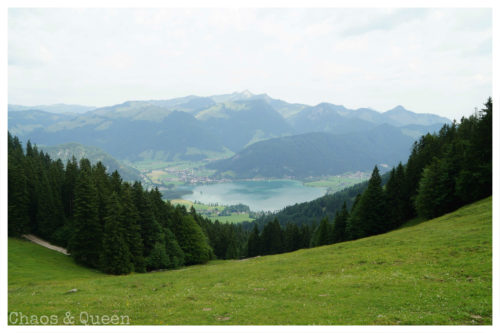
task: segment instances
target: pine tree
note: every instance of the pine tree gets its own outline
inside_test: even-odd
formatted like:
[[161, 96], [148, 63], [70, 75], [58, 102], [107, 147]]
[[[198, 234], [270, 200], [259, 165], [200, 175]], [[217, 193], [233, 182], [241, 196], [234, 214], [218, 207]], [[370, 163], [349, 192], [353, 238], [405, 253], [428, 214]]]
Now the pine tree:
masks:
[[400, 226], [404, 221], [406, 217], [405, 208], [405, 201], [410, 199], [405, 197], [404, 188], [404, 168], [400, 162], [397, 168], [392, 168], [389, 179], [385, 187], [385, 194], [387, 201], [388, 217], [390, 226], [389, 227], [390, 229], [394, 229]]
[[75, 189], [74, 226], [73, 236], [69, 244], [69, 249], [71, 254], [77, 262], [96, 268], [99, 268], [99, 261], [102, 244], [102, 227], [99, 221], [97, 197], [97, 190], [91, 176], [90, 171], [84, 161], [83, 167], [77, 178]]
[[248, 257], [252, 257], [257, 256], [261, 254], [261, 240], [259, 235], [259, 231], [257, 225], [258, 224], [254, 224], [254, 228], [249, 236], [247, 246]]
[[78, 163], [75, 157], [73, 155], [72, 159], [67, 161], [65, 171], [64, 181], [62, 187], [62, 195], [63, 203], [65, 214], [68, 218], [72, 219], [73, 215], [74, 203], [74, 197], [76, 182], [78, 176], [79, 170]]
[[161, 242], [163, 236], [161, 227], [155, 218], [152, 205], [145, 193], [142, 186], [139, 182], [135, 182], [132, 189], [133, 199], [139, 215], [139, 223], [141, 231], [141, 236], [143, 243], [143, 255], [146, 259], [150, 254], [153, 248], [157, 242]]
[[107, 201], [111, 194], [111, 187], [110, 180], [106, 172], [106, 167], [99, 160], [92, 168], [92, 177], [94, 180], [97, 191], [97, 198], [98, 216], [101, 226], [104, 226], [106, 213]]
[[110, 177], [110, 183], [111, 191], [115, 191], [119, 196], [121, 193], [123, 182], [124, 181], [116, 169], [115, 171], [113, 171]]
[[134, 204], [132, 198], [131, 188], [129, 184], [125, 183], [121, 192], [121, 200], [123, 225], [125, 229], [125, 237], [130, 253], [130, 259], [133, 265], [133, 270], [137, 272], [145, 272], [146, 269], [145, 264], [145, 260], [143, 254], [143, 241], [141, 235], [141, 228], [139, 224], [139, 215], [137, 209]]
[[428, 219], [439, 215], [439, 200], [440, 194], [437, 189], [439, 185], [440, 177], [440, 173], [439, 166], [440, 160], [436, 158], [430, 165], [423, 170], [423, 174], [419, 184], [418, 191], [415, 201], [415, 205], [418, 215]]
[[30, 232], [28, 211], [29, 205], [29, 196], [27, 188], [27, 178], [25, 172], [25, 159], [22, 147], [17, 137], [12, 137], [8, 132], [8, 232], [9, 236], [18, 236]]
[[341, 211], [336, 213], [336, 218], [335, 216], [334, 224], [332, 230], [332, 234], [331, 238], [333, 243], [341, 242], [347, 240], [347, 236], [346, 232], [347, 222], [349, 218], [349, 212], [348, 212], [346, 203], [345, 200], [341, 210]]
[[331, 227], [327, 217], [326, 217], [321, 220], [319, 225], [315, 231], [315, 235], [314, 233], [313, 238], [312, 246], [318, 246], [327, 245], [332, 243], [331, 235], [332, 235]]
[[102, 250], [100, 256], [100, 266], [104, 272], [117, 275], [130, 273], [133, 266], [131, 262], [129, 249], [127, 245], [125, 231], [122, 225], [123, 218], [122, 214], [122, 210], [117, 193], [113, 192], [107, 203], [104, 229], [102, 237]]
[[284, 252], [283, 239], [283, 234], [279, 223], [276, 217], [273, 221], [268, 223], [264, 228], [262, 232], [261, 238], [262, 254], [275, 254]]
[[361, 196], [358, 203], [355, 205], [348, 222], [348, 231], [351, 239], [355, 239], [368, 236], [382, 233], [389, 230], [390, 226], [388, 222], [386, 204], [386, 199], [381, 184], [381, 178], [377, 167], [375, 167], [373, 171], [366, 190]]
[[191, 215], [184, 215], [175, 225], [173, 231], [185, 256], [185, 263], [188, 265], [204, 263], [211, 259], [213, 252], [208, 243], [208, 241], [200, 226], [195, 221]]
[[285, 252], [289, 252], [294, 251], [301, 248], [302, 244], [301, 239], [301, 235], [299, 229], [297, 225], [292, 223], [290, 223], [286, 225], [286, 226], [283, 233], [284, 243], [284, 250]]
[[169, 265], [167, 265], [167, 268], [175, 268], [184, 265], [185, 261], [185, 256], [173, 232], [168, 228], [164, 229], [165, 241], [165, 245], [166, 253], [169, 258]]

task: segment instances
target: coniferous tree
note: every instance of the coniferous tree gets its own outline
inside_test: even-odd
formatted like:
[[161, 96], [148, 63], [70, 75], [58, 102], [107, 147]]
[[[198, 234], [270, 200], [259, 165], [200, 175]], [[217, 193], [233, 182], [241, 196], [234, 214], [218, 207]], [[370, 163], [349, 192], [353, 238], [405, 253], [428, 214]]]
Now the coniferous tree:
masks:
[[327, 217], [326, 217], [321, 220], [319, 225], [315, 231], [312, 241], [312, 246], [318, 246], [327, 245], [332, 243], [332, 229]]
[[205, 235], [200, 227], [191, 215], [184, 215], [175, 225], [173, 231], [185, 256], [185, 263], [189, 265], [194, 264], [199, 264], [207, 262], [212, 256], [212, 250], [209, 245]]
[[388, 181], [385, 187], [385, 194], [387, 201], [388, 216], [389, 228], [392, 229], [399, 227], [405, 220], [406, 214], [404, 209], [407, 209], [407, 205], [405, 205], [405, 201], [410, 199], [405, 197], [404, 188], [404, 168], [400, 162], [398, 167], [391, 170], [390, 176]]
[[264, 228], [262, 232], [261, 238], [262, 250], [262, 254], [273, 254], [282, 253], [284, 249], [283, 244], [283, 236], [281, 228], [279, 223], [277, 219], [273, 219], [275, 220], [267, 224]]
[[248, 257], [253, 257], [261, 254], [261, 241], [257, 224], [254, 224], [254, 227], [251, 233], [248, 238], [248, 243], [247, 247]]
[[337, 212], [332, 230], [332, 234], [331, 238], [333, 243], [341, 242], [347, 240], [347, 236], [346, 232], [347, 222], [349, 218], [349, 212], [348, 212], [346, 203], [345, 201], [340, 212]]
[[355, 239], [381, 233], [389, 230], [389, 226], [386, 207], [386, 199], [381, 184], [381, 180], [378, 169], [376, 166], [373, 171], [366, 190], [365, 190], [352, 211], [348, 224], [348, 231], [351, 239]]
[[162, 269], [164, 269], [171, 266], [170, 258], [167, 255], [165, 246], [163, 242], [156, 242], [151, 250], [149, 255], [146, 259], [146, 266], [148, 271]]
[[72, 219], [73, 215], [74, 203], [74, 197], [76, 182], [77, 176], [78, 178], [79, 168], [78, 163], [75, 157], [73, 155], [72, 159], [67, 161], [65, 172], [64, 181], [61, 191], [62, 191], [62, 196], [65, 213], [68, 218]]
[[27, 187], [27, 178], [25, 172], [25, 159], [22, 147], [17, 137], [12, 137], [8, 132], [8, 232], [9, 236], [17, 236], [30, 232], [28, 211], [29, 205], [29, 195]]
[[472, 116], [468, 119], [462, 119], [461, 125], [458, 129], [458, 134], [460, 142], [463, 146], [463, 156], [456, 184], [456, 195], [461, 198], [462, 202], [472, 202], [492, 194], [492, 100], [490, 96], [485, 104], [485, 108], [481, 110], [481, 114], [477, 117]]
[[91, 167], [92, 171], [92, 177], [94, 180], [97, 192], [97, 198], [98, 216], [101, 226], [104, 226], [105, 221], [104, 221], [106, 214], [107, 201], [111, 194], [111, 189], [110, 180], [106, 172], [106, 167], [99, 160], [95, 165]]
[[133, 266], [130, 259], [130, 254], [126, 239], [125, 231], [121, 221], [123, 221], [122, 208], [119, 202], [119, 198], [115, 191], [113, 192], [107, 203], [105, 221], [102, 238], [102, 251], [100, 255], [100, 263], [101, 267], [104, 272], [117, 275], [131, 273]]
[[300, 230], [296, 224], [290, 224], [290, 223], [286, 225], [286, 226], [283, 233], [284, 245], [284, 250], [285, 252], [289, 252], [297, 250], [301, 248], [302, 246], [302, 242]]
[[135, 182], [133, 186], [133, 199], [138, 211], [139, 217], [139, 223], [141, 230], [141, 237], [143, 241], [143, 255], [146, 259], [150, 254], [155, 244], [162, 241], [162, 232], [160, 224], [156, 221], [152, 205], [145, 193], [140, 182]]
[[[51, 240], [51, 236], [58, 224], [57, 218], [59, 214], [57, 214], [54, 203], [54, 195], [46, 173], [42, 166], [40, 164], [37, 168], [38, 173], [37, 186], [37, 206], [36, 210], [37, 232], [42, 238]], [[42, 163], [39, 159], [38, 163]]]
[[90, 172], [90, 164], [87, 160], [83, 159], [81, 163], [81, 171], [78, 176], [75, 189], [74, 226], [73, 234], [69, 244], [69, 249], [71, 254], [77, 262], [96, 268], [99, 268], [99, 262], [102, 245], [102, 226], [100, 223], [98, 213], [97, 190]]
[[123, 180], [117, 170], [116, 170], [111, 174], [110, 181], [110, 190], [116, 192], [119, 196], [121, 193], [121, 192], [123, 185]]
[[167, 265], [167, 268], [175, 268], [184, 265], [185, 261], [185, 255], [172, 231], [169, 228], [164, 229], [165, 241], [165, 245], [166, 253], [169, 258], [169, 265]]
[[145, 265], [145, 261], [143, 251], [143, 241], [141, 235], [141, 228], [139, 224], [139, 215], [137, 209], [134, 204], [132, 198], [131, 188], [129, 184], [125, 182], [121, 194], [121, 200], [123, 224], [125, 231], [125, 237], [130, 253], [130, 260], [133, 265], [133, 270], [137, 272], [144, 272], [146, 268]]

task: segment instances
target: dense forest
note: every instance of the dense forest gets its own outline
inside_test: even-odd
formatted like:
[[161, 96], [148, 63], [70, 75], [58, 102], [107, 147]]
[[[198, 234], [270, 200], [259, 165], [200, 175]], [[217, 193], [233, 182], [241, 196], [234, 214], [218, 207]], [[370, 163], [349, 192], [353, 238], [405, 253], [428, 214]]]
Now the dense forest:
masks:
[[241, 246], [246, 245], [245, 234], [240, 226], [228, 224], [213, 223], [197, 214], [194, 209], [189, 212], [182, 206], [174, 206], [163, 200], [158, 189], [145, 190], [139, 182], [123, 182], [118, 172], [106, 173], [106, 168], [99, 162], [93, 165], [85, 158], [77, 162], [74, 157], [64, 165], [61, 160], [53, 161], [49, 156], [28, 141], [25, 151], [17, 137], [12, 137], [9, 132], [8, 143], [8, 231], [10, 236], [32, 233], [55, 244], [65, 247], [77, 262], [112, 274], [126, 274], [133, 271], [141, 272], [202, 263], [214, 258], [238, 258], [244, 255]]
[[113, 274], [123, 274], [173, 268], [185, 265], [204, 263], [213, 258], [230, 259], [286, 252], [309, 247], [335, 243], [382, 233], [397, 228], [407, 221], [417, 216], [432, 218], [454, 210], [463, 205], [491, 195], [492, 191], [492, 102], [490, 98], [480, 112], [456, 123], [444, 125], [438, 133], [424, 135], [415, 143], [406, 165], [400, 164], [389, 173], [381, 177], [376, 166], [369, 181], [308, 203], [295, 205], [251, 223], [237, 225], [214, 222], [197, 214], [193, 208], [189, 212], [182, 206], [174, 206], [163, 199], [158, 189], [145, 190], [139, 182], [132, 183], [124, 182], [117, 171], [108, 174], [102, 163], [91, 164], [88, 159], [70, 159], [65, 166], [61, 160], [55, 161], [28, 141], [24, 150], [20, 140], [9, 133], [8, 144], [8, 225], [9, 237], [33, 233], [55, 244], [66, 247], [76, 262]]

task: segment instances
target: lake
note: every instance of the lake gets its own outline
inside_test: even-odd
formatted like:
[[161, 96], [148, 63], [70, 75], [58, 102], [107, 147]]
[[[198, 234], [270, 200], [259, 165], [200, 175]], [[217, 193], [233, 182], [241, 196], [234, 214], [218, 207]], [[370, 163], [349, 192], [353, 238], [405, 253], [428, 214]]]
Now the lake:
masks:
[[202, 185], [187, 187], [182, 187], [192, 191], [193, 193], [182, 196], [183, 200], [198, 201], [206, 204], [215, 203], [223, 205], [231, 205], [241, 203], [249, 206], [252, 211], [275, 211], [294, 204], [312, 200], [322, 196], [326, 193], [326, 188], [311, 187], [305, 186], [300, 181], [286, 180], [266, 180], [262, 181], [240, 181]]

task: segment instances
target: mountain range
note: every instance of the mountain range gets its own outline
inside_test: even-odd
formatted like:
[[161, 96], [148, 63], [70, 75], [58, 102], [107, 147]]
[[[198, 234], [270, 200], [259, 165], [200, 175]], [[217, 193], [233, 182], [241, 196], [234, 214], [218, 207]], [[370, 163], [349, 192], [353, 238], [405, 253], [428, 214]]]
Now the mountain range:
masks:
[[244, 149], [230, 158], [213, 162], [207, 165], [208, 168], [216, 169], [220, 174], [225, 176], [230, 175], [236, 178], [278, 178], [282, 177], [301, 178], [340, 174], [355, 170], [369, 170], [377, 164], [395, 165], [407, 159], [413, 139], [403, 133], [397, 128], [387, 124], [383, 124], [367, 131], [336, 135], [322, 132], [316, 132], [270, 139], [253, 144]]
[[[250, 152], [269, 150], [271, 146], [279, 145], [280, 149], [291, 149], [298, 152], [302, 149], [290, 148], [293, 142], [325, 152], [329, 151], [313, 148], [330, 146], [338, 151], [351, 147], [353, 154], [356, 150], [348, 140], [365, 140], [369, 145], [370, 141], [366, 136], [375, 133], [382, 124], [393, 137], [387, 136], [385, 150], [400, 152], [400, 143], [411, 144], [411, 140], [422, 134], [435, 130], [451, 120], [435, 115], [416, 113], [399, 106], [385, 112], [365, 108], [352, 110], [340, 105], [322, 103], [315, 106], [294, 103], [272, 98], [266, 94], [256, 95], [246, 91], [229, 94], [202, 97], [194, 95], [166, 100], [129, 101], [121, 104], [98, 108], [70, 105], [39, 106], [31, 107], [9, 104], [9, 131], [24, 141], [29, 140], [40, 145], [56, 145], [73, 142], [102, 149], [116, 158], [130, 160], [156, 159], [169, 161], [176, 160], [202, 160], [213, 157], [217, 153], [230, 151], [238, 153], [230, 163], [234, 164], [235, 157], [251, 156]], [[398, 159], [381, 156], [375, 160], [393, 161]], [[331, 143], [336, 140], [343, 142], [342, 147]], [[269, 148], [264, 148], [264, 142], [270, 139]], [[341, 163], [333, 161], [335, 154], [329, 157], [331, 163]], [[356, 133], [359, 137], [341, 136]], [[339, 165], [331, 170], [342, 169]], [[217, 164], [222, 170], [227, 167]], [[311, 134], [317, 132], [329, 135]], [[374, 159], [366, 157], [371, 163]], [[251, 145], [259, 143], [256, 147]]]
[[49, 112], [54, 113], [64, 113], [75, 114], [84, 113], [93, 110], [97, 107], [80, 105], [59, 103], [59, 104], [46, 105], [26, 106], [21, 105], [9, 104], [8, 107], [9, 112], [23, 111], [30, 110], [37, 110]]

